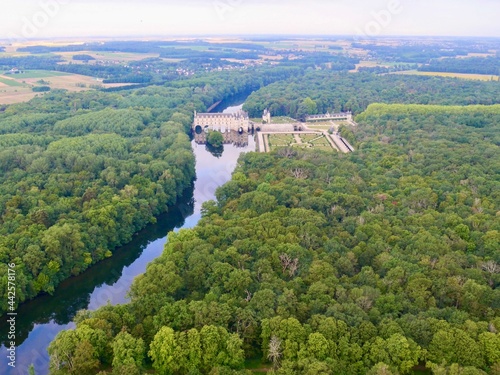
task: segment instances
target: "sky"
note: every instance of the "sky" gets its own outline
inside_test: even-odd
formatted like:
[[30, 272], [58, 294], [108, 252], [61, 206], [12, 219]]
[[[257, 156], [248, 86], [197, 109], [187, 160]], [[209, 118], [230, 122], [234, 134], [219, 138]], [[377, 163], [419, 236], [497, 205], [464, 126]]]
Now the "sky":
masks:
[[500, 1], [495, 0], [255, 0], [3, 0], [0, 15], [0, 39], [21, 40], [56, 38], [101, 37], [132, 37], [198, 35], [242, 35], [261, 34], [348, 35], [371, 36], [395, 35], [458, 36], [489, 36], [500, 37]]

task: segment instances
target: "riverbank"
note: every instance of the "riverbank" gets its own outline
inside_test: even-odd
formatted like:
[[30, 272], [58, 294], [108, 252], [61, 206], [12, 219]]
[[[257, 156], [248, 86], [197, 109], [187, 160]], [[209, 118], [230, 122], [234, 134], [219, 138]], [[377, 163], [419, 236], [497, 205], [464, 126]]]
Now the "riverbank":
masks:
[[[41, 296], [20, 306], [18, 310], [18, 334], [17, 355], [18, 361], [16, 369], [9, 369], [6, 375], [25, 374], [30, 364], [34, 363], [37, 375], [47, 374], [49, 361], [47, 350], [49, 344], [61, 330], [73, 328], [72, 320], [79, 309], [95, 309], [108, 303], [115, 304], [127, 302], [126, 294], [134, 278], [145, 271], [148, 264], [162, 254], [168, 232], [195, 226], [201, 217], [201, 206], [206, 200], [215, 199], [215, 190], [230, 179], [240, 153], [255, 150], [255, 142], [249, 136], [249, 145], [242, 148], [226, 145], [222, 154], [216, 157], [204, 146], [191, 143], [196, 160], [196, 179], [192, 191], [187, 193], [178, 204], [170, 209], [168, 213], [160, 216], [157, 223], [148, 227], [136, 236], [131, 243], [117, 250], [113, 257], [97, 264], [81, 275], [67, 280], [60, 285], [52, 296], [48, 295]], [[5, 327], [0, 323], [0, 329], [5, 333]], [[233, 107], [224, 109], [231, 111]], [[2, 346], [1, 350], [7, 350]]]

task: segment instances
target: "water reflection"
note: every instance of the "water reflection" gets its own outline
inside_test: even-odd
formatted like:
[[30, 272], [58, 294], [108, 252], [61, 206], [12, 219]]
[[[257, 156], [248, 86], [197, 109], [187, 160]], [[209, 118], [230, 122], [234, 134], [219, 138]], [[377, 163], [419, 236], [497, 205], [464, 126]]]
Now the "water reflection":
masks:
[[207, 143], [205, 148], [206, 148], [207, 151], [211, 153], [214, 157], [219, 158], [221, 157], [224, 151], [224, 146], [219, 147], [215, 147]]
[[[248, 146], [248, 140], [249, 132], [245, 131], [241, 133], [237, 131], [232, 130], [228, 130], [222, 133], [223, 137], [223, 144], [232, 144], [238, 147], [244, 147]], [[198, 144], [207, 144], [208, 146], [207, 139], [207, 133], [203, 131], [201, 133], [193, 132], [194, 141]]]

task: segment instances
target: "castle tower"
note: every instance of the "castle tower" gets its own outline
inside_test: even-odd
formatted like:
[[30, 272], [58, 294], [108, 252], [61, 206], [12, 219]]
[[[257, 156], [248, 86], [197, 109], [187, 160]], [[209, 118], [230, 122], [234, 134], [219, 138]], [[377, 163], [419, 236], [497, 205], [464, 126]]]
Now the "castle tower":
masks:
[[270, 111], [266, 108], [263, 113], [262, 120], [263, 118], [263, 123], [270, 124], [271, 122], [271, 115]]

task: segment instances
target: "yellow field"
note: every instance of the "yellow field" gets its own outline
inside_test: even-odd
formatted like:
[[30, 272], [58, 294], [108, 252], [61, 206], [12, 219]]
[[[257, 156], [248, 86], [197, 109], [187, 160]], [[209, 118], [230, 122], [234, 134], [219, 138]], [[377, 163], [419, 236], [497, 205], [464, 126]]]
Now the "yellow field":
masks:
[[159, 54], [151, 54], [133, 53], [111, 52], [104, 52], [82, 51], [77, 52], [57, 52], [56, 54], [61, 56], [65, 61], [62, 63], [67, 63], [80, 64], [84, 61], [73, 60], [73, 56], [82, 54], [89, 55], [96, 59], [88, 62], [91, 64], [95, 61], [100, 61], [120, 63], [124, 63], [132, 61], [136, 61], [148, 58], [155, 58], [159, 57]]
[[391, 74], [415, 75], [430, 76], [435, 76], [448, 77], [466, 79], [472, 80], [491, 81], [491, 80], [498, 81], [500, 76], [485, 75], [479, 74], [466, 74], [458, 73], [436, 72], [425, 72], [413, 70], [408, 71], [404, 71], [392, 73]]
[[41, 93], [36, 93], [32, 91], [29, 87], [24, 85], [19, 87], [13, 86], [8, 85], [0, 82], [0, 104], [11, 104], [29, 101], [38, 94], [43, 94]]
[[[4, 81], [0, 83], [0, 104], [11, 104], [30, 101], [33, 97], [43, 95], [43, 93], [36, 93], [32, 91], [32, 87], [41, 85], [36, 82], [42, 79], [47, 82], [51, 89], [64, 89], [71, 92], [75, 92], [87, 90], [91, 90], [91, 85], [98, 85], [107, 88], [128, 85], [122, 83], [104, 84], [99, 80], [95, 78], [87, 76], [72, 74], [68, 74], [56, 76], [51, 76], [50, 72], [47, 72], [47, 77], [43, 78], [21, 78], [15, 79], [11, 76], [6, 76], [0, 75], [0, 80]], [[9, 81], [14, 81], [18, 86], [11, 85], [4, 83], [9, 80]]]

